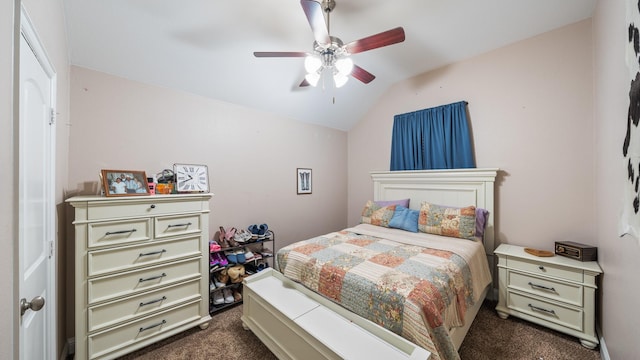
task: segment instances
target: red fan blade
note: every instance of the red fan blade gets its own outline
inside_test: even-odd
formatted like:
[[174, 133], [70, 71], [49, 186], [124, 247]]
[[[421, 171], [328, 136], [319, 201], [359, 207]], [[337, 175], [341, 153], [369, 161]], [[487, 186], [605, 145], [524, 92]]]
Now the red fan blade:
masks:
[[398, 27], [393, 29], [380, 33], [358, 40], [349, 43], [345, 45], [345, 49], [351, 54], [358, 53], [382, 47], [405, 41], [405, 34], [402, 27]]
[[301, 0], [300, 2], [309, 23], [314, 36], [315, 41], [321, 45], [331, 44], [331, 40], [329, 36], [327, 27], [326, 25], [322, 7], [320, 3], [316, 1], [308, 0]]
[[253, 53], [255, 57], [305, 57], [309, 54], [305, 52], [255, 52]]
[[350, 75], [355, 78], [366, 84], [367, 84], [374, 80], [375, 76], [362, 68], [354, 64], [353, 69]]

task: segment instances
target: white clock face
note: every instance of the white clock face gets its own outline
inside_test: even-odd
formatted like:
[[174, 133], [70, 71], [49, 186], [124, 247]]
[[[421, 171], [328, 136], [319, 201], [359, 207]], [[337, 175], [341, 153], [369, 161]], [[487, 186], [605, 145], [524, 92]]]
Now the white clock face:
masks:
[[201, 192], [208, 191], [208, 171], [207, 166], [203, 165], [176, 164], [175, 168], [177, 191], [182, 192]]

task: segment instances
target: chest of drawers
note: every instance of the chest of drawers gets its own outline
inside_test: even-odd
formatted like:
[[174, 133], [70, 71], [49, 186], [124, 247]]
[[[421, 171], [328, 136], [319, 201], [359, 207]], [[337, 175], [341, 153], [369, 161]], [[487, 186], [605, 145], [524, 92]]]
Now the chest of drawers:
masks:
[[595, 348], [599, 342], [595, 332], [595, 296], [597, 288], [597, 277], [603, 272], [596, 261], [583, 262], [559, 256], [547, 257], [536, 257], [525, 252], [523, 247], [502, 244], [494, 252], [498, 257], [499, 289], [499, 301], [496, 309], [500, 317], [506, 319], [509, 314], [579, 338], [582, 345], [588, 348]]
[[106, 359], [115, 358], [195, 326], [206, 328], [209, 323], [208, 270], [209, 204], [212, 194], [183, 194], [125, 197], [78, 196], [66, 200], [74, 207], [75, 251], [75, 359]]

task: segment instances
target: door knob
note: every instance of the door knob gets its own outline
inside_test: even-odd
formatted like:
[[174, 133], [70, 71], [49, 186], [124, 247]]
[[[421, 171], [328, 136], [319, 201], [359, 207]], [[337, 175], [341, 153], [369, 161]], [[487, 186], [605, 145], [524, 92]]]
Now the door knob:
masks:
[[21, 317], [26, 311], [26, 310], [30, 309], [34, 311], [38, 311], [42, 309], [45, 303], [45, 299], [44, 298], [40, 296], [36, 296], [30, 302], [23, 298], [20, 301]]

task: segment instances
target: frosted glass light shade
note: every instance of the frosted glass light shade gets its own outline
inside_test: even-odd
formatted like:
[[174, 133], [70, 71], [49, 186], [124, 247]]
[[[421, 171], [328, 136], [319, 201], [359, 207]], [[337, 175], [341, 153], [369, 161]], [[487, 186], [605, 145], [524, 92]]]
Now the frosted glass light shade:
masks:
[[335, 86], [338, 88], [343, 87], [341, 86], [345, 85], [349, 78], [345, 75], [339, 72], [335, 74], [334, 74], [333, 78], [335, 83]]
[[305, 77], [306, 81], [312, 86], [315, 87], [317, 84], [320, 78], [320, 74], [317, 72], [311, 72], [313, 73], [308, 73]]
[[347, 57], [346, 58], [342, 58], [337, 60], [335, 64], [335, 66], [339, 73], [343, 75], [348, 75], [352, 72], [353, 68], [353, 62], [351, 58]]
[[315, 73], [321, 68], [322, 64], [322, 63], [321, 59], [315, 56], [310, 55], [306, 57], [304, 62], [305, 70], [309, 73]]

